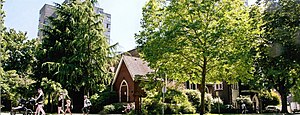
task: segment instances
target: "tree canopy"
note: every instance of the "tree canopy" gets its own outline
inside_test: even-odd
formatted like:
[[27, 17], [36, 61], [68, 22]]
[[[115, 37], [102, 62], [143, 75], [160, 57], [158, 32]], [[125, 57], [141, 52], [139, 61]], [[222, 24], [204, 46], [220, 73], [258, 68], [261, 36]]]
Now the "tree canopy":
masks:
[[[76, 91], [83, 90], [87, 93], [89, 91], [103, 88], [104, 84], [108, 84], [111, 78], [108, 71], [109, 62], [111, 58], [109, 56], [111, 50], [108, 43], [108, 39], [103, 35], [104, 29], [102, 24], [103, 20], [102, 15], [95, 13], [93, 5], [91, 1], [87, 0], [83, 2], [74, 0], [69, 3], [57, 4], [56, 7], [55, 14], [53, 17], [49, 17], [49, 24], [45, 25], [43, 31], [44, 35], [41, 46], [40, 51], [40, 57], [38, 57], [41, 66], [39, 75], [58, 82], [62, 84], [63, 87], [69, 90]], [[37, 76], [37, 77], [40, 81], [42, 79]]]
[[27, 40], [26, 33], [21, 32], [17, 32], [13, 29], [11, 29], [7, 30], [4, 26], [3, 24], [4, 20], [4, 11], [2, 10], [3, 2], [5, 2], [1, 0], [0, 9], [0, 45], [0, 83], [2, 98], [6, 99], [7, 100], [12, 100], [13, 104], [18, 100], [21, 98], [31, 97], [34, 96], [30, 92], [32, 88], [31, 83], [32, 85], [35, 81], [30, 78], [30, 76], [32, 73], [32, 64], [34, 59], [33, 50], [35, 48], [34, 44], [34, 40], [28, 41]]
[[263, 40], [258, 48], [255, 64], [256, 70], [256, 77], [257, 75], [256, 83], [260, 82], [263, 86], [269, 89], [275, 88], [280, 94], [282, 102], [282, 112], [285, 113], [287, 112], [287, 97], [290, 90], [293, 87], [299, 82], [300, 62], [300, 29], [299, 31], [300, 23], [299, 19], [300, 11], [300, 3], [296, 0], [279, 0], [278, 2], [270, 1], [264, 3], [265, 8], [263, 17], [264, 23], [263, 27], [265, 32], [262, 34]]
[[[251, 75], [249, 71], [252, 71], [252, 57], [250, 53], [251, 48], [259, 42], [258, 37], [261, 33], [260, 27], [261, 23], [259, 10], [255, 9], [251, 10], [245, 6], [243, 2], [239, 0], [224, 0], [220, 1], [204, 0], [199, 1], [195, 0], [163, 1], [161, 0], [150, 0], [143, 9], [142, 30], [136, 35], [136, 41], [142, 54], [143, 58], [149, 62], [152, 68], [159, 68], [157, 73], [162, 73], [163, 70], [168, 75], [168, 79], [172, 79], [180, 82], [189, 81], [193, 83], [201, 83], [201, 92], [204, 92], [205, 83], [207, 79], [214, 82], [219, 81], [235, 81]], [[203, 113], [204, 105], [202, 105], [201, 115]], [[204, 99], [204, 93], [202, 93], [202, 99]]]

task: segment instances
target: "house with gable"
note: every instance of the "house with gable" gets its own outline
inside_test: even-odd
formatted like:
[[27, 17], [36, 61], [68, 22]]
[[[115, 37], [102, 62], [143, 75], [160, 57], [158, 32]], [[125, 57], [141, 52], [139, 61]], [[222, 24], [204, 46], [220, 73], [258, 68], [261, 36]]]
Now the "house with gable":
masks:
[[148, 63], [137, 57], [123, 55], [119, 63], [115, 72], [115, 75], [112, 82], [112, 90], [116, 91], [118, 95], [118, 101], [121, 102], [126, 102], [130, 103], [134, 102], [135, 104], [135, 108], [136, 110], [140, 110], [141, 106], [141, 98], [146, 96], [146, 93], [139, 87], [140, 81], [135, 79], [137, 75], [138, 76], [144, 76], [149, 73], [154, 72], [149, 66], [148, 68]]
[[[225, 105], [231, 105], [236, 108], [238, 108], [239, 107], [237, 102], [236, 99], [240, 94], [239, 88], [239, 84], [238, 83], [230, 84], [225, 81], [217, 83], [215, 83], [207, 82], [205, 88], [205, 92], [211, 94], [213, 98], [217, 98], [218, 97], [222, 100]], [[185, 83], [185, 89], [198, 90], [200, 91], [201, 84], [193, 84], [188, 81], [186, 82]]]

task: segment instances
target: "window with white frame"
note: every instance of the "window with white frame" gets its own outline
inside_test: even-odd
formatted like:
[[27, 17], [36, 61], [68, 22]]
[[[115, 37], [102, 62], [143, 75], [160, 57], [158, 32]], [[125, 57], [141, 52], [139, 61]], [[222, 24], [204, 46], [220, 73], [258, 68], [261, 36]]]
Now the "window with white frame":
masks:
[[223, 90], [223, 83], [215, 83], [214, 85], [214, 89], [217, 90]]
[[238, 90], [239, 89], [238, 84], [239, 83], [236, 83], [232, 84], [232, 89], [234, 90]]

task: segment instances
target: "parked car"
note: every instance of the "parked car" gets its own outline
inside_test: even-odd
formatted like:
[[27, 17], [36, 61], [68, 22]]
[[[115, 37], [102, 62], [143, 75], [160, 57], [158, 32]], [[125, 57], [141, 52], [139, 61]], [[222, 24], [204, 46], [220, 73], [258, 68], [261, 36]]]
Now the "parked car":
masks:
[[265, 112], [267, 112], [270, 113], [268, 112], [273, 113], [279, 113], [280, 111], [279, 107], [273, 105], [269, 105], [265, 108]]

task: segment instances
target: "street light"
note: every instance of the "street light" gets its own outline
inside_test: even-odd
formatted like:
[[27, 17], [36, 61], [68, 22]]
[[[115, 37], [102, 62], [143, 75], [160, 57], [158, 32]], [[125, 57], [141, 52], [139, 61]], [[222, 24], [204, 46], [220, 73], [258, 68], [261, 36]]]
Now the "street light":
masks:
[[162, 89], [163, 97], [163, 103], [162, 110], [162, 114], [164, 114], [164, 106], [165, 98], [164, 94], [165, 94], [167, 90], [166, 86], [167, 88], [167, 75], [165, 73], [165, 87], [164, 85]]

